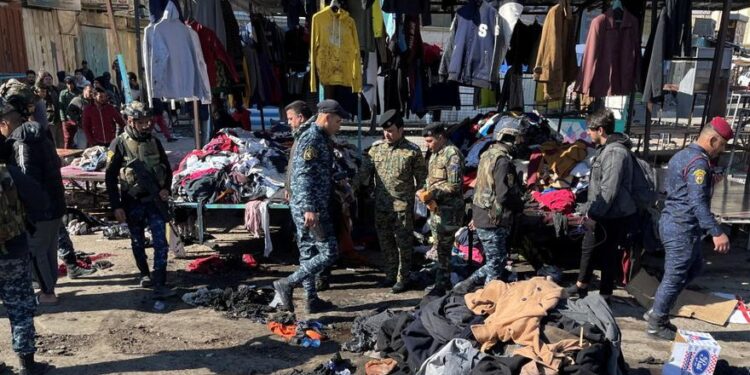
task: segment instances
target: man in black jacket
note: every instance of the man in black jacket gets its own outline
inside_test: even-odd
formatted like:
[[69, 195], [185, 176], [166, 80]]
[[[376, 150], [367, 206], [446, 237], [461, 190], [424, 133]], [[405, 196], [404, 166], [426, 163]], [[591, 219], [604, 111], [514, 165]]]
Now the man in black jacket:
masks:
[[[12, 348], [19, 358], [21, 374], [44, 374], [50, 367], [45, 363], [35, 362], [35, 330], [33, 318], [36, 311], [36, 304], [31, 279], [31, 265], [29, 253], [27, 228], [31, 226], [28, 217], [48, 209], [49, 201], [39, 185], [35, 180], [23, 174], [19, 168], [11, 165], [5, 165], [8, 160], [2, 159], [0, 163], [0, 194], [4, 195], [3, 202], [0, 206], [0, 220], [5, 241], [0, 244], [0, 296], [10, 321]], [[0, 98], [0, 123], [5, 122], [4, 118], [15, 110], [12, 106], [4, 104]], [[6, 369], [5, 363], [0, 362], [0, 373]], [[0, 140], [5, 141], [5, 136], [0, 136]], [[0, 147], [6, 147], [5, 143], [0, 143]]]
[[47, 210], [29, 213], [29, 217], [35, 224], [36, 231], [29, 237], [29, 246], [34, 267], [34, 273], [40, 285], [41, 291], [38, 297], [39, 304], [56, 304], [55, 287], [58, 275], [57, 255], [58, 233], [66, 206], [62, 179], [60, 171], [61, 163], [57, 154], [48, 129], [35, 121], [24, 121], [30, 116], [28, 98], [10, 93], [4, 98], [9, 105], [5, 107], [0, 124], [0, 132], [6, 139], [9, 155], [8, 160], [19, 167], [25, 174], [39, 183], [50, 204]]
[[570, 296], [585, 297], [593, 271], [595, 257], [601, 260], [601, 280], [599, 294], [608, 300], [613, 291], [616, 277], [619, 275], [620, 245], [632, 215], [636, 213], [636, 204], [630, 193], [634, 165], [630, 152], [632, 144], [626, 135], [614, 132], [615, 119], [611, 111], [603, 109], [589, 116], [587, 120], [588, 134], [593, 143], [597, 145], [597, 152], [592, 164], [588, 193], [586, 215], [584, 223], [588, 229], [583, 239], [579, 275], [576, 284], [566, 289]]

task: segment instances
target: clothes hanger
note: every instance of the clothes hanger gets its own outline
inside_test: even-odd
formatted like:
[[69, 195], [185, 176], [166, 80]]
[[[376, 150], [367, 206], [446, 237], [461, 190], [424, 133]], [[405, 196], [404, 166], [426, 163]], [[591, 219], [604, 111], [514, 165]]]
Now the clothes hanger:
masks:
[[613, 0], [611, 5], [614, 15], [615, 24], [619, 26], [622, 22], [624, 9], [623, 8], [621, 0]]
[[338, 11], [340, 8], [340, 2], [337, 0], [332, 0], [330, 4], [331, 9], [335, 12], [339, 12]]

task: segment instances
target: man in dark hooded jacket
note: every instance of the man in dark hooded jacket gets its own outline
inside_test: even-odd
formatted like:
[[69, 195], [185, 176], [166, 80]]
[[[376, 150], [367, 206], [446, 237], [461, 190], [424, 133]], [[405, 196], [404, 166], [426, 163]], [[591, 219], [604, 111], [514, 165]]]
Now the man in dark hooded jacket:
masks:
[[50, 202], [49, 209], [42, 212], [29, 213], [29, 219], [35, 222], [36, 231], [29, 238], [29, 246], [34, 266], [34, 271], [41, 288], [38, 298], [39, 304], [56, 304], [55, 287], [58, 275], [57, 254], [57, 238], [65, 208], [64, 188], [60, 171], [61, 164], [48, 129], [43, 125], [34, 121], [26, 121], [30, 114], [29, 109], [33, 107], [30, 99], [15, 92], [5, 92], [4, 99], [17, 110], [5, 115], [3, 124], [0, 128], [0, 132], [7, 138], [6, 145], [10, 153], [8, 160], [19, 167], [25, 175], [31, 177], [39, 183]]
[[587, 120], [588, 134], [592, 141], [597, 147], [597, 152], [592, 164], [585, 221], [587, 231], [583, 239], [581, 260], [579, 274], [576, 284], [566, 289], [569, 295], [583, 297], [587, 294], [590, 280], [593, 272], [594, 258], [599, 258], [601, 262], [601, 280], [599, 294], [607, 300], [612, 295], [615, 280], [618, 276], [620, 256], [619, 245], [626, 233], [626, 229], [636, 211], [636, 204], [630, 192], [632, 187], [633, 161], [630, 149], [632, 144], [626, 135], [614, 132], [615, 119], [611, 111], [603, 109], [589, 116]]

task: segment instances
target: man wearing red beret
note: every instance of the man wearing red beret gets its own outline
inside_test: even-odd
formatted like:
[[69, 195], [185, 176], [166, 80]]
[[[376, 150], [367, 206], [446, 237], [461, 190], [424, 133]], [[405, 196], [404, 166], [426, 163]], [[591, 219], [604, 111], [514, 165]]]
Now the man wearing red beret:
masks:
[[701, 239], [706, 232], [713, 237], [714, 250], [719, 253], [727, 253], [730, 248], [729, 239], [709, 209], [713, 190], [714, 173], [712, 160], [716, 159], [724, 150], [728, 141], [733, 138], [733, 131], [724, 118], [715, 117], [703, 130], [695, 142], [673, 156], [669, 162], [666, 181], [667, 191], [665, 206], [660, 219], [659, 228], [665, 254], [664, 276], [656, 292], [653, 307], [643, 317], [648, 321], [647, 332], [650, 336], [671, 341], [675, 338], [676, 327], [669, 322], [669, 313], [682, 290], [700, 273], [703, 262]]

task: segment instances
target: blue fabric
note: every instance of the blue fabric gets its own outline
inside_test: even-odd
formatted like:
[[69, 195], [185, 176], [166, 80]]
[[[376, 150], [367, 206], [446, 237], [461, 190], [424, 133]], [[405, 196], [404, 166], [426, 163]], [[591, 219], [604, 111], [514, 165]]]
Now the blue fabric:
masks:
[[[36, 309], [36, 305], [31, 276], [31, 262], [28, 255], [20, 259], [0, 259], [0, 296], [10, 321], [12, 349], [19, 354], [28, 354], [36, 352], [35, 343], [35, 329], [33, 319]], [[25, 234], [18, 237], [26, 237]]]
[[660, 233], [665, 253], [664, 275], [655, 295], [653, 307], [653, 311], [656, 316], [664, 316], [668, 315], [682, 290], [696, 277], [700, 274], [703, 266], [703, 261], [701, 241], [701, 236], [697, 234], [686, 235], [663, 221], [660, 224]]
[[145, 232], [146, 225], [150, 228], [152, 236], [152, 240], [154, 251], [154, 258], [153, 271], [166, 271], [167, 265], [168, 249], [169, 249], [166, 237], [166, 225], [165, 221], [154, 203], [133, 202], [126, 208], [127, 222], [128, 228], [130, 232], [132, 251], [137, 263], [142, 264], [147, 264], [147, 256], [145, 250], [146, 245]]
[[503, 227], [489, 229], [477, 228], [476, 232], [484, 248], [485, 264], [470, 276], [474, 281], [487, 283], [493, 280], [500, 278], [503, 272], [507, 256], [506, 240], [508, 236], [508, 229]]
[[[318, 212], [319, 218], [319, 227], [311, 229], [304, 226], [304, 210], [295, 205], [291, 205], [291, 212], [297, 231], [297, 241], [300, 254], [300, 267], [287, 279], [291, 286], [295, 286], [301, 283], [306, 291], [308, 299], [316, 297], [315, 282], [315, 275], [320, 273], [333, 264], [337, 258], [337, 242], [332, 220], [327, 208]], [[299, 193], [295, 189], [295, 195]]]

